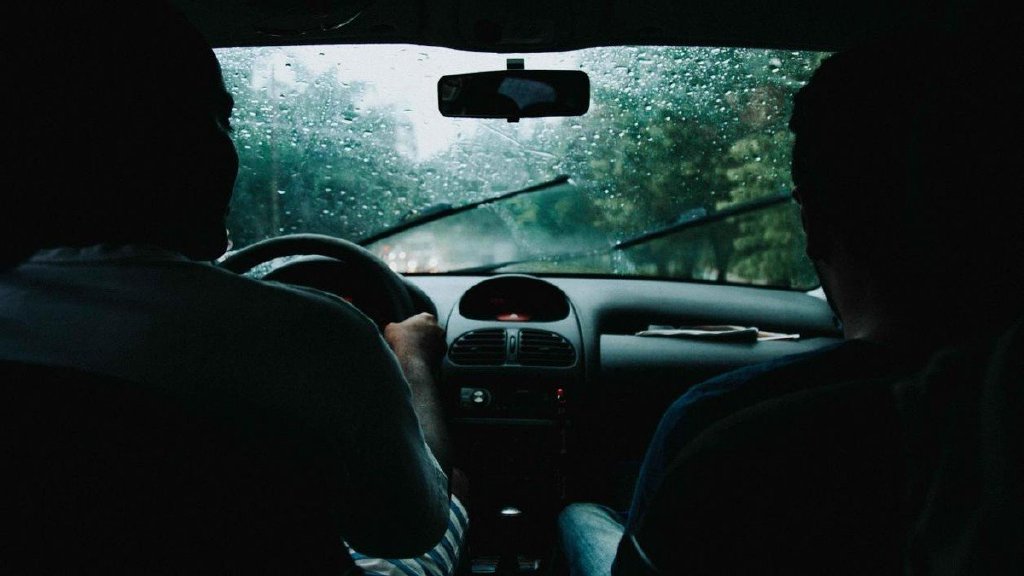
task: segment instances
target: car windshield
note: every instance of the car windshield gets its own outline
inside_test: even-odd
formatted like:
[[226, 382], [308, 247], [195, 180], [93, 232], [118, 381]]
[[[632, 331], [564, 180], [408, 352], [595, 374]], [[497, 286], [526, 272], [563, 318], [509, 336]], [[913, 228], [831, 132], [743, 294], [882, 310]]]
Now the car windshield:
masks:
[[[405, 45], [343, 45], [217, 49], [217, 54], [236, 104], [232, 121], [240, 166], [228, 224], [235, 249], [283, 233], [322, 233], [362, 243], [400, 273], [445, 273], [472, 269], [508, 272], [650, 277], [809, 289], [818, 285], [813, 268], [806, 259], [797, 209], [792, 202], [775, 202], [720, 218], [707, 216], [789, 192], [791, 135], [786, 126], [793, 93], [807, 81], [825, 53], [702, 47], [609, 47], [545, 54], [502, 55]], [[504, 69], [507, 57], [521, 57], [529, 69], [579, 69], [591, 76], [591, 110], [581, 117], [526, 119], [519, 121], [444, 118], [437, 110], [436, 85], [441, 75]], [[413, 219], [533, 186], [536, 190], [412, 227]], [[692, 219], [698, 224], [615, 249], [624, 241]]]

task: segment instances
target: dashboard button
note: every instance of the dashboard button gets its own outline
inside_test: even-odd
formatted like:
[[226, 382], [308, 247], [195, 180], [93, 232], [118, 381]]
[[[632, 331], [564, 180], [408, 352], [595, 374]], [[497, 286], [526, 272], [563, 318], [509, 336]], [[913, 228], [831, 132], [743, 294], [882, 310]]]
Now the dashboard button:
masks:
[[460, 405], [464, 408], [473, 409], [488, 406], [491, 401], [491, 394], [487, 389], [479, 388], [471, 388], [465, 387], [460, 389]]

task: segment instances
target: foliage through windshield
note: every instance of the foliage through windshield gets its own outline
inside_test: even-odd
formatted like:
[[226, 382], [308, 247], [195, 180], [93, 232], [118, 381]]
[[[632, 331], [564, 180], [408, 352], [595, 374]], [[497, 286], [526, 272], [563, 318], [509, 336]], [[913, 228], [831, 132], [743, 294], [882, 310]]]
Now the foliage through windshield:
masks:
[[314, 232], [360, 241], [430, 211], [477, 201], [567, 175], [570, 182], [482, 207], [387, 237], [367, 246], [400, 272], [437, 273], [512, 261], [500, 271], [637, 276], [765, 285], [802, 289], [813, 288], [818, 282], [806, 257], [796, 208], [788, 202], [719, 220], [617, 251], [601, 251], [625, 239], [687, 219], [788, 192], [791, 139], [787, 126], [792, 94], [806, 81], [825, 55], [820, 53], [739, 49], [666, 47], [614, 47], [524, 56], [527, 68], [580, 69], [591, 75], [591, 110], [583, 117], [526, 119], [520, 122], [443, 118], [436, 107], [436, 81], [442, 75], [504, 68], [505, 56], [416, 46], [309, 46], [219, 49], [217, 53], [236, 104], [232, 124], [241, 162], [228, 226], [236, 248], [286, 233]]

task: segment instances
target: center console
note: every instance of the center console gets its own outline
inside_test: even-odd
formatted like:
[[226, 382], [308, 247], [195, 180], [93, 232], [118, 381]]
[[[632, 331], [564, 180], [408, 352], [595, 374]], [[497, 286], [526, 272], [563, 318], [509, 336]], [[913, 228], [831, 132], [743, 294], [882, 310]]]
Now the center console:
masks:
[[471, 526], [467, 552], [474, 573], [535, 571], [551, 554], [557, 513], [564, 504], [565, 488], [564, 472], [574, 395], [582, 381], [582, 352], [580, 328], [570, 302], [561, 290], [541, 279], [529, 276], [505, 275], [483, 281], [467, 291], [453, 309], [446, 324], [448, 351], [443, 366], [450, 419], [459, 462], [470, 479]]

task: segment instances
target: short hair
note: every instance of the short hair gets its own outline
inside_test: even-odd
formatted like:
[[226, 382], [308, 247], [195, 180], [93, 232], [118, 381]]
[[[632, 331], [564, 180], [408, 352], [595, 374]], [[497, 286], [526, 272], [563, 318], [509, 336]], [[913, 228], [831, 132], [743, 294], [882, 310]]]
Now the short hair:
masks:
[[1019, 72], [1022, 59], [1016, 49], [991, 43], [980, 45], [970, 35], [935, 35], [888, 41], [835, 55], [826, 60], [795, 98], [790, 128], [806, 146], [799, 146], [800, 158], [794, 158], [794, 179], [806, 182], [815, 201], [834, 211], [851, 211], [859, 217], [874, 218], [885, 212], [897, 212], [908, 203], [915, 209], [937, 207], [961, 210], [948, 204], [961, 204], [968, 190], [988, 189], [986, 197], [1005, 200], [1008, 189], [1020, 188], [1022, 115], [1020, 86], [1010, 77]]
[[[231, 188], [221, 197], [199, 197], [188, 190], [168, 190], [173, 174], [167, 174], [161, 156], [189, 136], [181, 131], [182, 118], [204, 107], [232, 105], [210, 99], [224, 99], [219, 65], [208, 44], [182, 14], [163, 1], [52, 3], [42, 0], [23, 8], [10, 58], [23, 86], [15, 106], [18, 144], [13, 165], [24, 177], [24, 185], [3, 191], [11, 223], [3, 228], [4, 259], [10, 264], [41, 247], [106, 243], [152, 243], [187, 252], [192, 249], [181, 229], [189, 219], [199, 235], [222, 223]], [[114, 150], [135, 150], [118, 158]]]
[[795, 98], [790, 127], [796, 136], [792, 173], [803, 202], [816, 204], [815, 214], [830, 221], [818, 224], [845, 236], [846, 244], [871, 255], [864, 266], [901, 268], [919, 283], [938, 280], [949, 289], [968, 287], [973, 298], [987, 290], [1018, 303], [1021, 288], [1021, 256], [1024, 252], [1024, 212], [1017, 208], [1024, 184], [1024, 94], [1015, 76], [1023, 70], [1021, 50], [1011, 44], [1009, 31], [1001, 38], [962, 33], [935, 33], [882, 42], [835, 55], [826, 60]]

